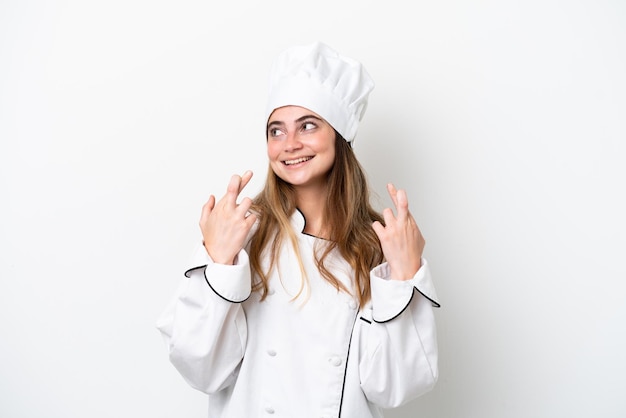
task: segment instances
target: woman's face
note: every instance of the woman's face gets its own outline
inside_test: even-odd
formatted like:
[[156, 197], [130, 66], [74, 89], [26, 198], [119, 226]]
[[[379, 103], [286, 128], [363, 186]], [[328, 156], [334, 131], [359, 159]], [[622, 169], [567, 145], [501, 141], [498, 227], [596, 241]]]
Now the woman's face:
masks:
[[297, 187], [325, 187], [327, 174], [335, 162], [335, 132], [332, 126], [315, 113], [305, 108], [294, 106], [286, 106], [274, 110], [268, 121], [267, 130], [267, 149], [270, 165], [274, 173], [283, 180]]

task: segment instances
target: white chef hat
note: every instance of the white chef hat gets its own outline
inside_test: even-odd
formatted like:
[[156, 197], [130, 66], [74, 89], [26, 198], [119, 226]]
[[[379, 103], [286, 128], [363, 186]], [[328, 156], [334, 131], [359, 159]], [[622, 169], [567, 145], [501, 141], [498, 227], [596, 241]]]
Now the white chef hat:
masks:
[[320, 41], [307, 45], [288, 48], [278, 55], [274, 62], [270, 73], [269, 94], [266, 110], [266, 122], [275, 109], [289, 105], [295, 105], [309, 109], [322, 117], [350, 143], [354, 140], [358, 127], [367, 107], [368, 96], [374, 87], [374, 83], [362, 64], [355, 60], [341, 55]]

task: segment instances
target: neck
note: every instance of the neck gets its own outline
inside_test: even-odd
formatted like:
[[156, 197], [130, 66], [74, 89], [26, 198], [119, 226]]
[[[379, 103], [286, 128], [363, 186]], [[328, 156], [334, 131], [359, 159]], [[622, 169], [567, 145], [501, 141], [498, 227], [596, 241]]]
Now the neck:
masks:
[[298, 209], [301, 211], [306, 221], [304, 232], [321, 238], [328, 238], [323, 223], [323, 218], [326, 201], [326, 189], [317, 189], [313, 190], [311, 189], [297, 190], [297, 197], [296, 201]]

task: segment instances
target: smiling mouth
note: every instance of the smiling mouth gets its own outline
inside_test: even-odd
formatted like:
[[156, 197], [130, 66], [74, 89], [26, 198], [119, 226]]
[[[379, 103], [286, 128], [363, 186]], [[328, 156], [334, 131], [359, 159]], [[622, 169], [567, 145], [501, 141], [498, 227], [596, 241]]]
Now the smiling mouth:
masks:
[[309, 157], [303, 157], [296, 159], [291, 160], [287, 160], [283, 161], [283, 164], [288, 165], [293, 165], [308, 161], [312, 159], [314, 157], [310, 156], [307, 156]]

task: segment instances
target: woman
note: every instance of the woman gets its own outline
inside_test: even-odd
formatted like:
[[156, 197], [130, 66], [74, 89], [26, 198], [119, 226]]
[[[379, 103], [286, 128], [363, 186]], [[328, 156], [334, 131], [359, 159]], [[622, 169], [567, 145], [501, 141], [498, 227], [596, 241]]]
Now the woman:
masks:
[[255, 199], [237, 199], [253, 173], [232, 176], [225, 195], [218, 202], [212, 195], [202, 209], [200, 227], [204, 239], [175, 297], [157, 323], [169, 348], [170, 360], [191, 386], [209, 394], [209, 417], [381, 417], [383, 409], [396, 407], [430, 390], [438, 378], [436, 329], [432, 307], [438, 305], [426, 262], [422, 257], [424, 240], [408, 208], [406, 192], [387, 186], [396, 211], [385, 209], [381, 216], [371, 208], [365, 176], [351, 148], [373, 84], [362, 65], [321, 43], [290, 48], [279, 56], [272, 67], [266, 129], [269, 169], [265, 187]]

